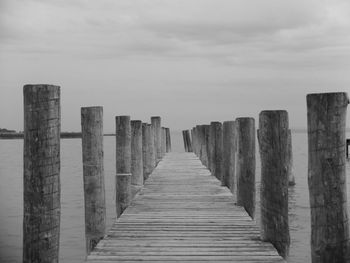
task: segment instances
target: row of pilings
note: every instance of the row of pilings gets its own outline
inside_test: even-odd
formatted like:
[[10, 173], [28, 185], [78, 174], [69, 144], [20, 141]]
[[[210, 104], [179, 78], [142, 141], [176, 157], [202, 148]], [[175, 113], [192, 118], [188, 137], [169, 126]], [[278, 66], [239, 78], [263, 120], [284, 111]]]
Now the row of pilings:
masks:
[[[23, 230], [23, 262], [59, 262], [60, 213], [61, 201], [60, 166], [60, 128], [61, 124], [60, 87], [51, 85], [24, 85], [24, 96], [24, 207]], [[139, 120], [130, 120], [130, 116], [115, 116], [116, 138], [116, 208], [117, 218], [121, 215], [134, 196], [166, 153], [171, 151], [171, 145], [170, 130], [161, 126], [161, 118], [157, 116], [151, 118], [151, 124], [143, 123]], [[86, 248], [88, 254], [105, 235], [106, 227], [106, 214], [103, 151], [103, 107], [82, 107], [81, 112], [82, 146], [83, 173], [85, 210], [85, 226]]]
[[[262, 240], [270, 242], [274, 245], [281, 256], [287, 258], [289, 253], [290, 239], [288, 217], [288, 186], [293, 186], [295, 182], [292, 170], [293, 161], [292, 154], [292, 138], [287, 111], [281, 110], [260, 111], [258, 130], [253, 118], [239, 118], [230, 121], [220, 122], [212, 122], [207, 125], [197, 125], [190, 130], [183, 131], [184, 144], [186, 152], [194, 152], [215, 177], [221, 181], [222, 185], [228, 187], [236, 197], [237, 205], [243, 206], [249, 215], [254, 219], [255, 211], [256, 196], [255, 165], [256, 160], [255, 151], [255, 137], [258, 141], [261, 163], [260, 209], [261, 213], [260, 223], [261, 227], [260, 235]], [[349, 228], [347, 211], [346, 184], [346, 153], [347, 143], [345, 134], [346, 120], [346, 111], [349, 99], [346, 93], [321, 93], [307, 95], [308, 157], [308, 178], [311, 218], [311, 251], [313, 263], [350, 262]]]

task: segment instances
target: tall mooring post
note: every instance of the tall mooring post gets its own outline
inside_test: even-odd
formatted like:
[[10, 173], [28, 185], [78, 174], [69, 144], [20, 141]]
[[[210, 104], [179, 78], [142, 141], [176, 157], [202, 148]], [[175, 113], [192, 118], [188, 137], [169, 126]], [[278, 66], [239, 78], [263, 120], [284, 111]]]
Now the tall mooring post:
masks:
[[256, 199], [255, 178], [256, 160], [255, 153], [256, 149], [255, 142], [255, 122], [254, 118], [245, 117], [236, 119], [237, 143], [236, 167], [237, 191], [237, 205], [243, 206], [250, 216], [253, 218], [255, 217], [255, 205]]
[[288, 168], [289, 164], [288, 159], [288, 113], [285, 111], [262, 111], [259, 116], [259, 131], [258, 135], [261, 160], [261, 236], [262, 240], [271, 242], [276, 248], [279, 254], [284, 258], [288, 257], [290, 241], [288, 218]]
[[350, 262], [349, 231], [349, 227], [347, 207], [345, 141], [346, 113], [349, 100], [347, 93], [321, 93], [307, 95], [308, 150], [308, 179], [311, 213], [311, 246], [312, 262], [317, 263]]
[[161, 146], [162, 152], [162, 157], [164, 157], [167, 151], [166, 150], [166, 128], [164, 127], [163, 126], [161, 130], [162, 134], [162, 148]]
[[140, 120], [132, 120], [131, 123], [131, 175], [132, 173], [131, 179], [131, 183], [132, 197], [142, 188], [144, 180], [143, 179], [143, 161], [142, 138], [142, 121]]
[[85, 215], [85, 229], [86, 249], [87, 255], [91, 252], [99, 241], [104, 237], [106, 225], [106, 214], [105, 193], [104, 176], [103, 153], [103, 107], [82, 107], [81, 110], [82, 147], [83, 171], [84, 193]]
[[27, 263], [36, 262], [59, 262], [60, 213], [60, 103], [60, 87], [51, 85], [25, 85], [23, 89], [24, 97], [24, 158], [23, 181], [24, 198], [23, 221], [23, 262]]
[[191, 139], [190, 135], [189, 130], [186, 130], [182, 131], [183, 138], [185, 151], [187, 152], [191, 152], [193, 151]]
[[153, 146], [154, 144], [152, 143], [153, 139], [151, 132], [151, 125], [150, 125], [146, 123], [142, 123], [142, 144], [143, 172], [143, 178], [145, 182], [146, 178], [147, 180], [153, 169], [152, 158], [152, 152], [154, 151]]
[[131, 131], [130, 116], [116, 116], [115, 120], [116, 122], [116, 186], [116, 212], [118, 218], [129, 205], [131, 200], [131, 136]]
[[169, 152], [171, 152], [171, 139], [170, 128], [166, 128], [166, 150], [167, 154]]
[[293, 171], [293, 158], [292, 141], [292, 133], [290, 129], [288, 131], [288, 139], [287, 143], [288, 157], [288, 176], [289, 186], [294, 186], [295, 184], [295, 179]]
[[162, 158], [162, 136], [161, 121], [161, 117], [157, 116], [153, 116], [152, 118], [151, 116], [151, 124], [154, 131], [154, 141], [156, 152], [156, 162], [158, 165], [158, 163]]
[[223, 124], [223, 177], [223, 181], [224, 185], [230, 189], [232, 193], [235, 192], [235, 183], [236, 157], [236, 146], [237, 148], [236, 141], [237, 141], [236, 134], [236, 126], [235, 121], [224, 121]]
[[211, 173], [219, 180], [223, 183], [223, 179], [222, 175], [223, 171], [223, 140], [222, 123], [218, 122], [211, 122], [210, 127], [210, 140], [211, 144], [210, 147], [211, 147], [210, 151], [211, 165]]

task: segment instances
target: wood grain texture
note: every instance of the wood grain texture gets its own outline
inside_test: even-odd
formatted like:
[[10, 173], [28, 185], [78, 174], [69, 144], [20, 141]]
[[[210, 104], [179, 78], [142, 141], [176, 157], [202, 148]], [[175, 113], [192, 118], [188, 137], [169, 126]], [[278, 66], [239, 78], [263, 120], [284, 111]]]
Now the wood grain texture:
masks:
[[255, 178], [256, 160], [255, 135], [255, 120], [252, 118], [247, 117], [243, 118], [236, 118], [237, 140], [237, 154], [236, 163], [237, 195], [237, 204], [244, 207], [248, 213], [253, 219], [255, 216], [255, 207], [256, 199]]
[[143, 186], [143, 160], [142, 139], [142, 122], [139, 120], [132, 120], [131, 123], [131, 175], [132, 173], [131, 181], [132, 187], [133, 185], [137, 192], [139, 188]]
[[132, 194], [131, 189], [131, 164], [132, 160], [131, 155], [131, 129], [130, 116], [116, 116], [115, 120], [116, 120], [116, 178], [116, 213], [118, 218], [128, 206], [130, 203]]
[[236, 173], [236, 162], [237, 140], [236, 125], [235, 121], [224, 121], [223, 124], [223, 181], [224, 185], [228, 187], [233, 194], [235, 192], [236, 176], [235, 171]]
[[350, 262], [349, 227], [347, 207], [345, 142], [346, 112], [349, 100], [347, 93], [322, 93], [320, 94], [307, 94], [308, 139], [308, 178], [311, 213], [311, 246], [312, 262], [317, 263]]
[[154, 141], [156, 153], [156, 162], [158, 165], [158, 163], [162, 158], [162, 154], [161, 143], [162, 139], [161, 124], [161, 117], [157, 116], [152, 116], [151, 119], [151, 123], [153, 131], [154, 137]]
[[85, 219], [85, 228], [86, 250], [88, 255], [90, 252], [103, 237], [105, 233], [106, 223], [106, 212], [105, 195], [104, 174], [103, 151], [103, 107], [82, 107], [81, 112], [82, 148], [83, 171], [84, 193]]
[[258, 135], [261, 160], [261, 236], [263, 240], [271, 242], [277, 249], [281, 256], [288, 257], [290, 241], [288, 217], [288, 169], [289, 165], [288, 158], [288, 113], [285, 111], [262, 111], [259, 116], [259, 131]]
[[121, 216], [114, 224], [104, 239], [100, 241], [88, 258], [88, 262], [102, 263], [111, 262], [202, 262], [285, 262], [278, 254], [271, 244], [259, 240], [259, 229], [254, 222], [241, 207], [236, 206], [234, 197], [227, 188], [221, 186], [221, 182], [212, 176], [193, 153], [168, 153], [153, 172], [146, 182], [144, 187]]
[[166, 130], [166, 150], [167, 154], [169, 152], [171, 152], [171, 137], [170, 128], [165, 128]]
[[24, 99], [24, 157], [23, 180], [24, 199], [23, 230], [23, 262], [58, 262], [59, 256], [60, 214], [60, 102], [60, 87], [49, 85], [25, 85], [23, 89]]

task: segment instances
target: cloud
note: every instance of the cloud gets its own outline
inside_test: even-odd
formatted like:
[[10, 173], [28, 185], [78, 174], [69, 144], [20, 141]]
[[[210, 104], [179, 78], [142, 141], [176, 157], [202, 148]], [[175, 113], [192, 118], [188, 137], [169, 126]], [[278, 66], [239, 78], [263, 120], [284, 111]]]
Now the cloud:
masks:
[[114, 1], [110, 0], [92, 1], [76, 0], [72, 1], [14, 0], [4, 0], [2, 5], [0, 29], [1, 49], [7, 52], [30, 54], [55, 54], [92, 59], [112, 59], [120, 57], [167, 58], [187, 58], [206, 59], [230, 65], [258, 64], [270, 61], [273, 56], [276, 63], [295, 60], [296, 55], [300, 59], [315, 55], [334, 56], [340, 53], [348, 54], [350, 19], [350, 4], [344, 0], [307, 0], [284, 1], [276, 0], [161, 0], [142, 0]]

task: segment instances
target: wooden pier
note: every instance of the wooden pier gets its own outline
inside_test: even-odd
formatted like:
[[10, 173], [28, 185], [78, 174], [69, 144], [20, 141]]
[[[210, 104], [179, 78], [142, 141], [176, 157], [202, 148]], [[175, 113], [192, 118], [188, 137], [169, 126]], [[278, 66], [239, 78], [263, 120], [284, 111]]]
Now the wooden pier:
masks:
[[134, 262], [138, 261], [149, 262], [243, 262], [247, 263], [260, 262], [285, 262], [270, 243], [260, 241], [260, 230], [242, 207], [236, 206], [234, 196], [228, 188], [221, 186], [221, 182], [210, 173], [193, 153], [167, 153], [163, 159], [145, 183], [143, 188], [120, 217], [116, 221], [106, 235], [97, 245], [87, 258], [87, 262]]

